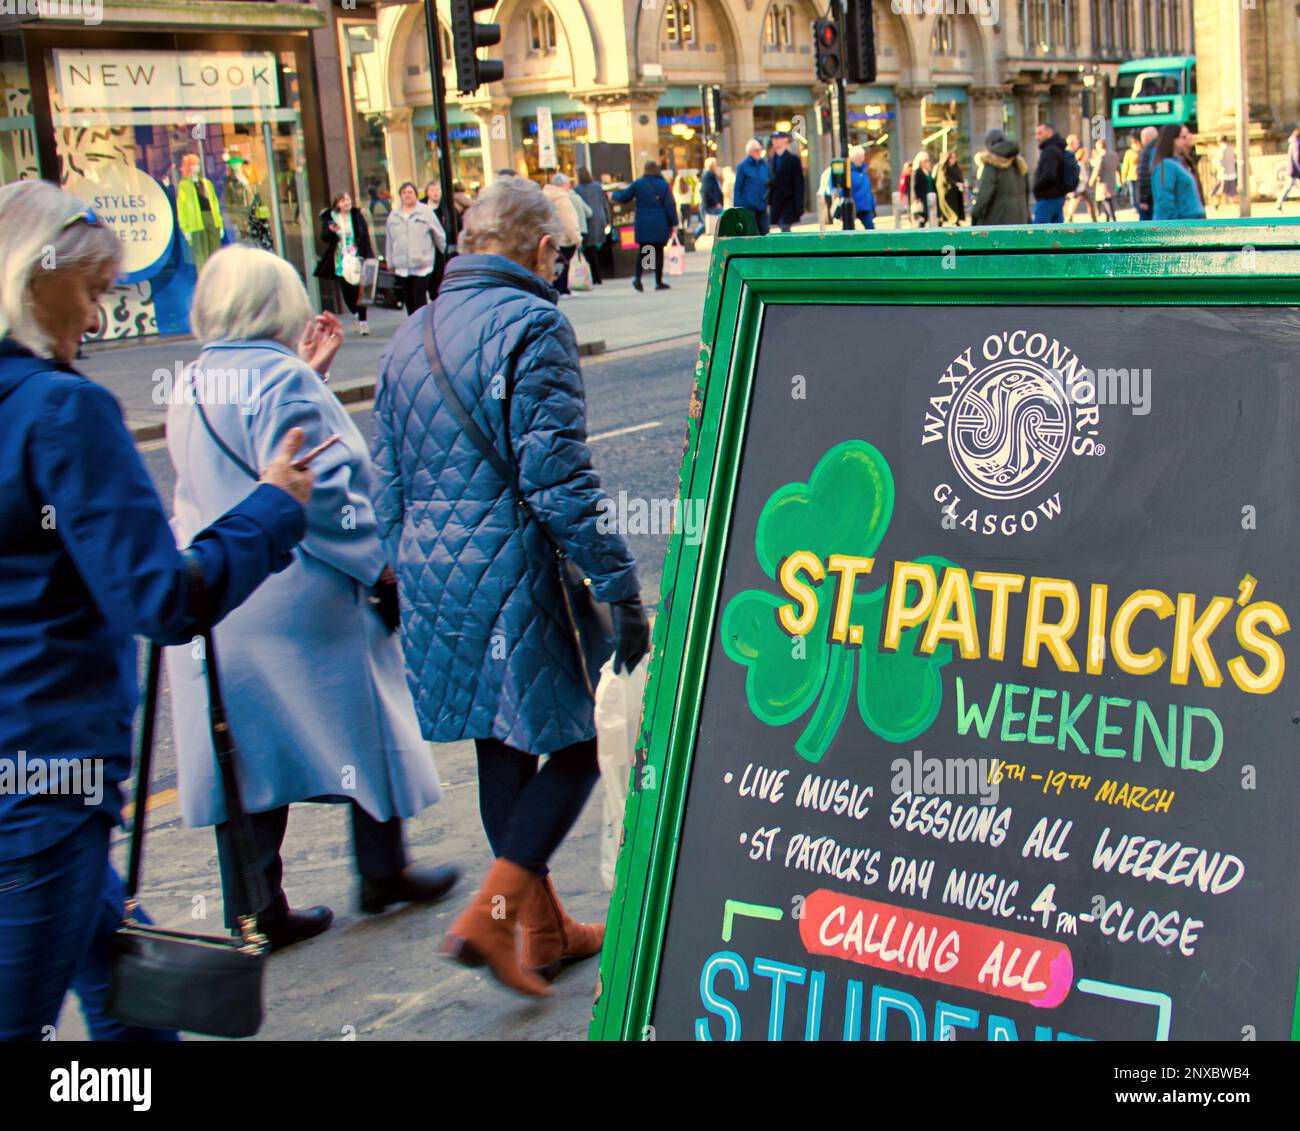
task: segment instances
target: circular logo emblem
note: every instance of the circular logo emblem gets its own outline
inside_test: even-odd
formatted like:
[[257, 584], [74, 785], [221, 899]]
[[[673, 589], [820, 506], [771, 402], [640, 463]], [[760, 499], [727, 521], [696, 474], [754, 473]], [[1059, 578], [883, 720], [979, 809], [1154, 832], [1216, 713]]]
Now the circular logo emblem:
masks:
[[951, 403], [948, 448], [956, 471], [970, 487], [989, 499], [1014, 499], [1034, 491], [1053, 474], [1066, 452], [1071, 410], [1059, 381], [1047, 367], [1034, 360], [1022, 357], [993, 363], [971, 375]]

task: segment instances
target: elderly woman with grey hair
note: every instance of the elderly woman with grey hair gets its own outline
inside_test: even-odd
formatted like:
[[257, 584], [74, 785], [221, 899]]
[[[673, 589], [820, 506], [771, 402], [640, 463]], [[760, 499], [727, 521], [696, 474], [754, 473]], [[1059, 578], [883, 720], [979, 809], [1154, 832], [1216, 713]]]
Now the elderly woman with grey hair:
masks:
[[[280, 852], [291, 802], [316, 800], [348, 802], [360, 888], [359, 909], [373, 914], [398, 901], [432, 902], [450, 890], [460, 874], [451, 866], [423, 870], [408, 866], [401, 822], [439, 800], [440, 788], [431, 750], [420, 737], [396, 636], [396, 592], [371, 506], [372, 471], [365, 443], [347, 411], [325, 385], [326, 372], [341, 343], [342, 331], [333, 315], [314, 317], [302, 282], [289, 263], [261, 249], [233, 245], [210, 258], [195, 289], [190, 323], [204, 350], [184, 376], [191, 387], [172, 399], [167, 416], [167, 443], [176, 474], [174, 524], [183, 539], [227, 508], [287, 430], [300, 430], [312, 446], [335, 440], [313, 460], [317, 484], [307, 508], [307, 530], [293, 564], [229, 617], [216, 634], [230, 725], [237, 740], [241, 792], [272, 904], [259, 912], [258, 925], [275, 950], [326, 930], [334, 916], [327, 906], [291, 911], [283, 890]], [[234, 926], [239, 882], [207, 720], [207, 698], [199, 664], [188, 647], [167, 653], [174, 705], [179, 789], [183, 816], [190, 826], [215, 825], [228, 925]]]
[[476, 741], [480, 813], [495, 861], [470, 906], [456, 919], [444, 945], [445, 953], [468, 966], [487, 964], [494, 978], [519, 992], [542, 997], [561, 965], [598, 954], [605, 926], [574, 922], [562, 908], [548, 874], [548, 861], [577, 818], [598, 777], [590, 679], [564, 614], [554, 546], [584, 571], [596, 600], [612, 602], [616, 635], [615, 668], [634, 668], [650, 647], [634, 561], [622, 537], [602, 520], [607, 504], [586, 443], [585, 399], [575, 336], [550, 283], [565, 228], [536, 184], [511, 176], [492, 183], [466, 213], [460, 255], [449, 264], [436, 303], [402, 324], [382, 364], [375, 405], [376, 508], [380, 531], [397, 564], [408, 677], [423, 735], [433, 742]]
[[131, 1028], [106, 1013], [113, 931], [123, 920], [124, 889], [109, 860], [109, 832], [122, 818], [121, 784], [130, 773], [132, 716], [138, 701], [136, 635], [167, 643], [186, 641], [242, 603], [272, 572], [286, 568], [304, 531], [313, 473], [293, 466], [304, 433], [292, 426], [256, 455], [254, 472], [228, 500], [187, 530], [188, 549], [178, 549], [160, 500], [112, 395], [72, 367], [83, 334], [97, 335], [119, 264], [122, 243], [83, 202], [45, 182], [29, 181], [0, 188], [0, 521], [6, 545], [0, 557], [0, 772], [12, 785], [0, 791], [0, 1040], [49, 1040], [68, 989], [77, 991], [93, 1038], [134, 1040], [175, 1035]]

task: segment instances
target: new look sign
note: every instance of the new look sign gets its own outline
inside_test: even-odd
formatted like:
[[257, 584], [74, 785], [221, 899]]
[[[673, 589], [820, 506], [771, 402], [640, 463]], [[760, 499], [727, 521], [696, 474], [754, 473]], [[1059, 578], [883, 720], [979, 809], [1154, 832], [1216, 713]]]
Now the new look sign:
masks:
[[274, 107], [280, 103], [273, 52], [182, 52], [55, 49], [53, 53], [59, 97], [65, 109], [153, 108]]

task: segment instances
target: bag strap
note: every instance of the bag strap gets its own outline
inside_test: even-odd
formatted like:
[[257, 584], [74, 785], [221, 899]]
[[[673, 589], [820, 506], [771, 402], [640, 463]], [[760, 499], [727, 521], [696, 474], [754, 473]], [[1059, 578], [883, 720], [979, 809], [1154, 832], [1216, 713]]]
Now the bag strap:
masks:
[[524, 495], [518, 480], [518, 468], [499, 452], [472, 418], [468, 409], [452, 385], [444, 367], [437, 344], [434, 328], [434, 304], [427, 304], [423, 320], [424, 343], [433, 378], [446, 404], [467, 438], [485, 459], [515, 496], [517, 504], [526, 517], [534, 521], [558, 557], [568, 558], [550, 531], [533, 510]]
[[[209, 695], [210, 730], [227, 805], [227, 815], [240, 885], [238, 917], [245, 942], [256, 942], [256, 912], [270, 903], [270, 894], [262, 871], [257, 866], [251, 825], [242, 804], [233, 757], [235, 749], [222, 699], [212, 632], [208, 627], [200, 632], [204, 650], [204, 666]], [[161, 645], [151, 640], [146, 665], [144, 710], [139, 747], [125, 894], [125, 917], [130, 919], [136, 905], [143, 863], [145, 822], [150, 785], [161, 662]], [[182, 552], [187, 567], [190, 607], [201, 610], [200, 624], [208, 625], [209, 591], [196, 554], [190, 549]]]
[[[259, 479], [257, 473], [230, 448], [215, 430], [207, 415], [202, 401], [197, 395], [197, 390], [194, 402], [204, 427], [209, 436], [225, 456], [244, 474], [255, 481]], [[191, 370], [191, 383], [194, 375]]]

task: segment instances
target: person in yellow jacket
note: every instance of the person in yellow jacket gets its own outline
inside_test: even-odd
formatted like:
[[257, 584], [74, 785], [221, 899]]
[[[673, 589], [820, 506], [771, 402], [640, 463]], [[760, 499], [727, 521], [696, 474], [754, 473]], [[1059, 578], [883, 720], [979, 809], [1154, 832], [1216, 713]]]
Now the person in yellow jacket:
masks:
[[180, 160], [180, 181], [177, 187], [177, 212], [178, 224], [192, 253], [196, 272], [200, 272], [208, 257], [220, 247], [225, 232], [218, 198], [212, 182], [202, 175], [198, 155], [187, 152]]
[[1130, 137], [1129, 145], [1123, 156], [1120, 171], [1120, 191], [1127, 194], [1131, 206], [1137, 208], [1138, 159], [1141, 153], [1142, 145], [1139, 139], [1135, 135]]

